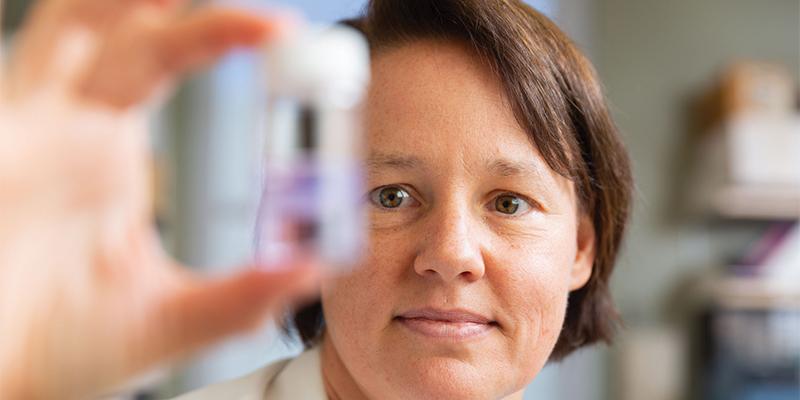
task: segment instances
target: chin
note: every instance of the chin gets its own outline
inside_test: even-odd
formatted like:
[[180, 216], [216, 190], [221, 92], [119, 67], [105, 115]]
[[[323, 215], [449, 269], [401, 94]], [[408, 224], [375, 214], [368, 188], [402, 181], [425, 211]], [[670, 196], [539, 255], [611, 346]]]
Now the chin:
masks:
[[431, 357], [414, 360], [409, 366], [404, 368], [403, 390], [406, 394], [403, 398], [424, 399], [497, 399], [519, 390], [510, 382], [505, 380], [509, 378], [498, 372], [499, 368], [487, 366], [476, 366], [462, 360], [444, 357]]

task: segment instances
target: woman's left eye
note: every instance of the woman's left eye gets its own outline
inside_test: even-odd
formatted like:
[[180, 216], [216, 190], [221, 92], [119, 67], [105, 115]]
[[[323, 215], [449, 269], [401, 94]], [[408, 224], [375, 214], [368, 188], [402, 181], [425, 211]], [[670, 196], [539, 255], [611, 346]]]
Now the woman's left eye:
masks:
[[503, 194], [495, 198], [494, 203], [494, 209], [502, 214], [511, 215], [518, 215], [523, 214], [529, 210], [532, 206], [525, 199], [513, 194]]

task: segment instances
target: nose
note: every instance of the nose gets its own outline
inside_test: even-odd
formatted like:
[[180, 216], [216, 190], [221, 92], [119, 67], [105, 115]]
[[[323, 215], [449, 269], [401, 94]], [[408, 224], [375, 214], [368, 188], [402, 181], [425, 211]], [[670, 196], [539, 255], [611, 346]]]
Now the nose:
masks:
[[437, 210], [429, 216], [429, 220], [423, 225], [428, 234], [420, 235], [424, 240], [414, 261], [414, 269], [417, 274], [426, 278], [438, 278], [447, 283], [463, 280], [467, 282], [473, 282], [482, 278], [485, 273], [485, 267], [478, 238], [476, 232], [474, 218], [465, 207], [450, 206]]

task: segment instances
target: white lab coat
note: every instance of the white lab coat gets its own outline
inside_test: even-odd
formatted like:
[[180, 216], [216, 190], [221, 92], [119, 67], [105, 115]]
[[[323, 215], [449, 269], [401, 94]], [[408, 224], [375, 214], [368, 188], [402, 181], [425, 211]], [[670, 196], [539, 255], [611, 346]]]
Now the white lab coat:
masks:
[[313, 348], [292, 359], [278, 361], [240, 378], [206, 387], [181, 396], [172, 400], [322, 400], [327, 400], [322, 380], [319, 349]]

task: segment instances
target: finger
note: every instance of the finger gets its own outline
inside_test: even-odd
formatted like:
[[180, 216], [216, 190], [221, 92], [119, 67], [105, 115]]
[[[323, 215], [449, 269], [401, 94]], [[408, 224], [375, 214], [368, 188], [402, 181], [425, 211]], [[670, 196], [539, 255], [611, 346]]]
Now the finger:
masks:
[[52, 7], [60, 10], [57, 14], [68, 23], [80, 24], [98, 33], [102, 33], [111, 29], [122, 20], [134, 13], [141, 10], [152, 13], [167, 15], [177, 10], [179, 5], [183, 4], [185, 0], [50, 0]]
[[205, 9], [193, 13], [177, 22], [148, 28], [137, 25], [121, 29], [108, 39], [92, 67], [88, 70], [79, 91], [80, 95], [91, 100], [100, 101], [119, 108], [125, 108], [146, 101], [157, 89], [181, 75], [210, 64], [235, 47], [255, 46], [284, 31], [291, 24], [284, 18], [266, 19], [247, 12], [227, 9]]
[[142, 11], [152, 14], [165, 14], [176, 6], [174, 0], [50, 0], [41, 1], [36, 4], [23, 28], [14, 53], [10, 67], [9, 89], [15, 94], [26, 93], [38, 87], [50, 73], [60, 62], [58, 51], [65, 34], [78, 31], [100, 38], [105, 37], [108, 31], [117, 26], [119, 22], [136, 11]]
[[267, 19], [249, 12], [230, 9], [206, 9], [195, 13], [180, 23], [168, 27], [158, 34], [156, 38], [159, 51], [165, 64], [169, 70], [176, 72], [182, 72], [204, 66], [232, 48], [238, 46], [254, 46], [259, 44], [289, 27], [290, 21], [283, 17], [275, 17], [271, 19]]
[[183, 354], [233, 334], [242, 332], [255, 328], [269, 315], [279, 311], [289, 302], [316, 292], [319, 276], [317, 267], [306, 265], [280, 272], [269, 272], [250, 270], [232, 278], [200, 284], [187, 289], [169, 300], [161, 312], [162, 326], [156, 352], [161, 356]]

